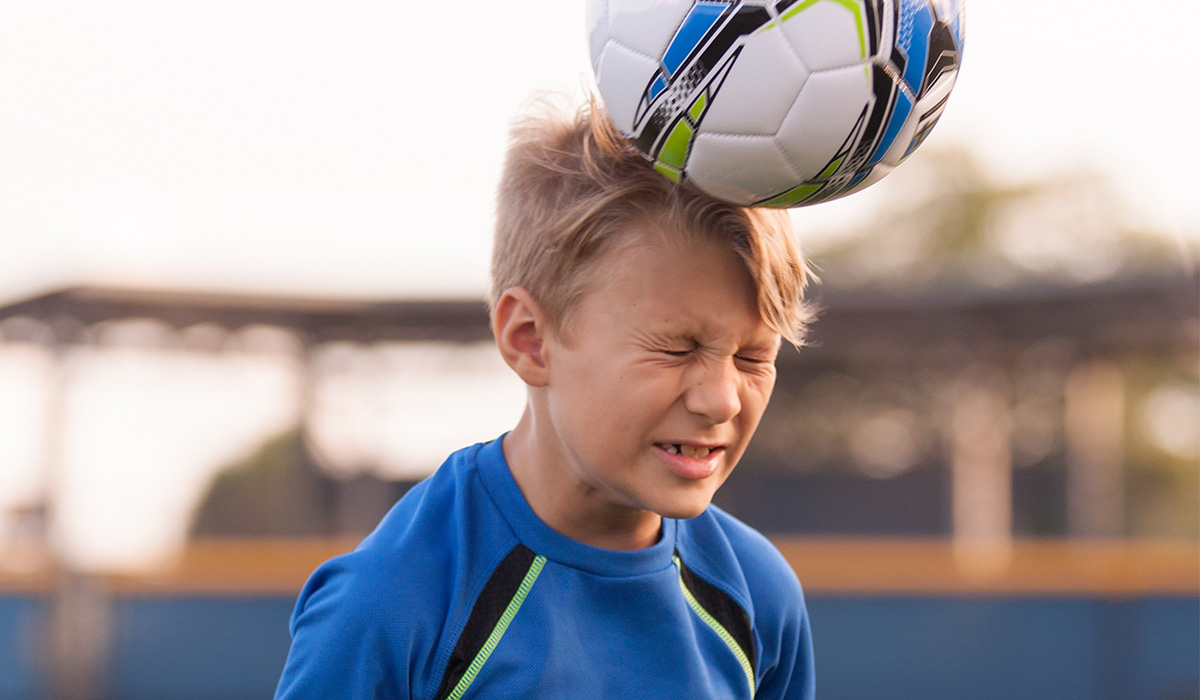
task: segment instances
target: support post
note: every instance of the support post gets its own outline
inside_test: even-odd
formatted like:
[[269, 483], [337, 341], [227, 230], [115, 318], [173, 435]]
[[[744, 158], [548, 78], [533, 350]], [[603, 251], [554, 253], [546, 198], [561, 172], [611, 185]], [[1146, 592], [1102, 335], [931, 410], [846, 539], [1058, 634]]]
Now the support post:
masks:
[[1006, 385], [1000, 372], [990, 370], [985, 372], [972, 372], [960, 378], [954, 387], [952, 413], [949, 427], [951, 452], [953, 540], [958, 565], [968, 574], [989, 575], [1010, 564], [1012, 553], [1012, 417]]

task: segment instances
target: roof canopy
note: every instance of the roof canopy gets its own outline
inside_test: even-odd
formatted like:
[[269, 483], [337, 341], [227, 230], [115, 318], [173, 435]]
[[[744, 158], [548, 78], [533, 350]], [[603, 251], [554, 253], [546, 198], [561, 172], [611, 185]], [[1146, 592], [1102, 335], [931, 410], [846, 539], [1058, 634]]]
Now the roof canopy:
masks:
[[[1067, 337], [1085, 352], [1194, 349], [1200, 329], [1200, 278], [1192, 272], [1079, 286], [1027, 286], [1001, 290], [939, 289], [917, 294], [819, 289], [816, 297], [822, 311], [811, 336], [812, 346], [800, 354], [809, 361], [828, 360], [852, 347], [879, 345], [881, 353], [906, 354], [942, 340], [970, 347], [980, 343], [1024, 345], [1044, 338]], [[88, 343], [87, 329], [101, 324], [132, 319], [152, 319], [179, 330], [199, 324], [212, 324], [233, 332], [257, 324], [288, 329], [309, 346], [328, 342], [433, 341], [466, 342], [491, 339], [486, 305], [480, 300], [359, 300], [77, 286], [0, 307], [0, 321], [23, 316], [50, 325], [56, 343]]]

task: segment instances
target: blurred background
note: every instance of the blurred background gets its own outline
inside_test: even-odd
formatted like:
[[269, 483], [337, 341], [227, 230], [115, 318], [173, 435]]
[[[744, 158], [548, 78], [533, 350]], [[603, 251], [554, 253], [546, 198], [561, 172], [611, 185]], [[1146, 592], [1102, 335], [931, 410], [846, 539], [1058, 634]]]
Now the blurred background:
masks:
[[[520, 416], [524, 391], [492, 349], [483, 302], [494, 190], [509, 121], [536, 90], [579, 95], [588, 82], [582, 3], [555, 0], [439, 6], [381, 3], [60, 1], [0, 5], [0, 533], [0, 699], [221, 699], [269, 697], [287, 654], [287, 619], [303, 579], [321, 560], [352, 548], [398, 497], [457, 447], [498, 436]], [[822, 698], [1046, 698], [1179, 700], [1200, 697], [1200, 212], [1194, 192], [1200, 151], [1188, 91], [1191, 35], [1200, 11], [1180, 0], [1145, 8], [1108, 2], [1014, 0], [971, 4], [963, 73], [944, 117], [925, 146], [891, 176], [861, 195], [792, 212], [798, 232], [823, 281], [813, 292], [823, 310], [810, 347], [782, 355], [776, 394], [752, 447], [716, 502], [772, 537], [796, 568], [810, 600]]]

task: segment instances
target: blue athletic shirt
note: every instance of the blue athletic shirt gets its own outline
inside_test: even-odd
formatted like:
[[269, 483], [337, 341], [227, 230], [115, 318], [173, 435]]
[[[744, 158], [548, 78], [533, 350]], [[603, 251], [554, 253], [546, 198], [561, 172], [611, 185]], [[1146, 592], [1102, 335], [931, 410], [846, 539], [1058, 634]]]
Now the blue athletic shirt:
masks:
[[427, 700], [486, 698], [652, 698], [661, 699], [742, 698], [810, 700], [815, 693], [810, 628], [800, 585], [790, 566], [765, 537], [714, 506], [689, 520], [664, 519], [659, 543], [638, 551], [613, 551], [589, 546], [557, 533], [538, 518], [521, 495], [497, 440], [456, 451], [434, 474], [406, 493], [355, 551], [326, 562], [313, 573], [300, 594], [291, 621], [292, 646], [275, 697], [281, 699], [373, 698]]

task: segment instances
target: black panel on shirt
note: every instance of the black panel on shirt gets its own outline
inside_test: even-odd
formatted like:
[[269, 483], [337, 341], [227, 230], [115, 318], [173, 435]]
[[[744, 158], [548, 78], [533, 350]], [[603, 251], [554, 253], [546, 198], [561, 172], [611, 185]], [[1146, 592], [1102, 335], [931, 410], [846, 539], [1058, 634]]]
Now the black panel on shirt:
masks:
[[699, 604], [728, 631], [748, 658], [752, 669], [756, 669], [756, 652], [753, 639], [753, 632], [748, 614], [725, 592], [701, 578], [689, 569], [680, 559], [680, 572], [684, 584]]
[[440, 700], [446, 698], [453, 690], [482, 648], [516, 594], [536, 557], [535, 552], [519, 543], [500, 563], [486, 584], [472, 609], [471, 613], [451, 655], [436, 697]]

